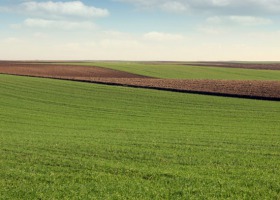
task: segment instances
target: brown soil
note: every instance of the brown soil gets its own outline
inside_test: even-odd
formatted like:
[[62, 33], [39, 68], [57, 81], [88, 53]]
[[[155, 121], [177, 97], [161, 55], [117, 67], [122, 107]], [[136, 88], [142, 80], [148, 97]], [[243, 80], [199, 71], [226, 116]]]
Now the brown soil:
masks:
[[221, 80], [190, 80], [160, 79], [150, 78], [142, 76], [114, 70], [97, 67], [77, 66], [56, 65], [44, 64], [11, 63], [0, 62], [0, 73], [7, 74], [41, 77], [88, 82], [115, 85], [156, 89], [163, 90], [182, 92], [213, 95], [248, 98], [270, 100], [280, 101], [280, 81], [243, 81]]
[[0, 73], [20, 75], [37, 76], [42, 77], [65, 78], [71, 78], [75, 77], [86, 78], [98, 77], [109, 78], [145, 78], [144, 76], [138, 75], [133, 74], [125, 72], [97, 67], [63, 65], [43, 64], [30, 63], [20, 62], [5, 62], [1, 61], [0, 64]]
[[225, 80], [189, 80], [167, 79], [119, 79], [115, 78], [111, 79], [101, 78], [92, 78], [91, 81], [94, 82], [100, 82], [115, 85], [113, 84], [127, 86], [147, 88], [172, 91], [191, 93], [200, 94], [204, 94], [220, 96], [238, 97], [247, 98], [269, 100], [280, 100], [280, 81], [247, 81]]

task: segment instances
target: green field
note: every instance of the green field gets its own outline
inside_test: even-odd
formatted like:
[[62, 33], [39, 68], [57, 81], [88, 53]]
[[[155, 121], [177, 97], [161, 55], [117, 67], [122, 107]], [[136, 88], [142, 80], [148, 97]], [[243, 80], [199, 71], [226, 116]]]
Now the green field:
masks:
[[210, 79], [241, 80], [280, 80], [280, 70], [263, 70], [247, 69], [231, 68], [213, 67], [191, 66], [181, 65], [159, 64], [151, 64], [132, 62], [92, 62], [94, 63], [86, 62], [80, 63], [67, 63], [70, 64], [82, 65], [91, 66], [98, 66], [128, 72], [147, 76], [160, 78], [181, 79]]
[[280, 103], [276, 102], [238, 99], [139, 89], [99, 85], [57, 80], [0, 75], [0, 199], [263, 199], [280, 199]]

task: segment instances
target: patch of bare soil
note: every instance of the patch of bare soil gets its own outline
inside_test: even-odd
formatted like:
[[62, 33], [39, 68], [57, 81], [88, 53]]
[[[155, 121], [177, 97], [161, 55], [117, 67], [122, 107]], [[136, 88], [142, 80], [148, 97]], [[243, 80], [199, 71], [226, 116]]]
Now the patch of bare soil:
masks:
[[270, 100], [280, 100], [280, 81], [247, 81], [225, 80], [189, 80], [167, 79], [119, 79], [115, 78], [111, 79], [101, 78], [92, 78], [91, 81], [94, 82], [99, 82], [108, 84], [112, 84], [136, 87], [148, 88], [189, 93], [204, 94], [222, 96], [237, 97], [257, 99]]
[[86, 78], [98, 77], [109, 78], [145, 78], [144, 76], [138, 75], [133, 74], [125, 72], [109, 69], [98, 67], [81, 66], [65, 65], [42, 64], [20, 62], [0, 62], [0, 73], [19, 75], [23, 75], [43, 77], [64, 78], [71, 78], [75, 77]]

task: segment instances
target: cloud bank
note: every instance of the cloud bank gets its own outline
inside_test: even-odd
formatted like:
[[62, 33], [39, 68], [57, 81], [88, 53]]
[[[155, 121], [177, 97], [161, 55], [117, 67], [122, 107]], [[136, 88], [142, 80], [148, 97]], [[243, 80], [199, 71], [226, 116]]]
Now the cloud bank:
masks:
[[22, 1], [17, 4], [12, 4], [1, 9], [0, 8], [0, 12], [12, 13], [19, 14], [26, 18], [19, 24], [11, 24], [10, 27], [15, 29], [26, 28], [38, 29], [61, 30], [73, 30], [77, 29], [86, 30], [92, 30], [96, 28], [95, 22], [93, 22], [96, 18], [105, 17], [110, 14], [107, 9], [99, 8], [93, 6], [89, 6], [80, 1], [26, 1], [22, 2]]
[[178, 34], [174, 34], [158, 32], [150, 32], [145, 34], [144, 33], [144, 38], [145, 40], [158, 41], [172, 41], [181, 40], [185, 38], [182, 35]]
[[206, 20], [207, 23], [212, 24], [219, 25], [224, 24], [233, 25], [233, 24], [245, 26], [259, 26], [272, 24], [273, 22], [271, 19], [259, 17], [251, 16], [241, 16], [234, 15], [230, 16], [218, 16], [208, 17]]
[[139, 7], [146, 9], [160, 9], [164, 11], [169, 11], [165, 5], [170, 5], [169, 8], [174, 11], [182, 12], [183, 11], [190, 12], [191, 10], [195, 11], [199, 10], [203, 12], [209, 13], [213, 12], [236, 14], [234, 15], [254, 14], [258, 15], [265, 14], [274, 14], [278, 15], [280, 11], [280, 0], [174, 0], [176, 1], [170, 0], [114, 0], [120, 2], [132, 4]]
[[79, 1], [60, 2], [56, 2], [50, 1], [44, 2], [28, 1], [30, 2], [25, 2], [20, 5], [20, 8], [22, 12], [26, 12], [30, 15], [45, 15], [61, 17], [65, 16], [82, 17], [104, 17], [109, 15], [109, 11], [105, 9], [98, 8], [91, 6], [86, 6], [83, 2]]

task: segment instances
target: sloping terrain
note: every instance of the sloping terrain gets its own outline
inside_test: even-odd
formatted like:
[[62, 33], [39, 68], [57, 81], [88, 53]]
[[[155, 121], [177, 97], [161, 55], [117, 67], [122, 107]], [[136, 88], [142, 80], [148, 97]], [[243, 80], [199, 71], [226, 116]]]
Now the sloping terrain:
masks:
[[150, 78], [140, 75], [132, 74], [127, 72], [97, 67], [65, 65], [40, 64], [36, 63], [30, 64], [24, 63], [2, 63], [0, 66], [0, 73], [18, 75], [22, 75], [70, 80], [100, 83], [111, 84], [125, 86], [139, 87], [155, 89], [159, 89], [173, 91], [215, 95], [224, 96], [238, 97], [271, 100], [280, 100], [280, 81], [251, 81], [245, 80], [241, 81], [233, 80], [191, 80], [169, 79]]
[[233, 199], [279, 199], [280, 153], [280, 107], [278, 102], [219, 97], [130, 88], [57, 80], [6, 75], [0, 75], [0, 199], [121, 199]]

